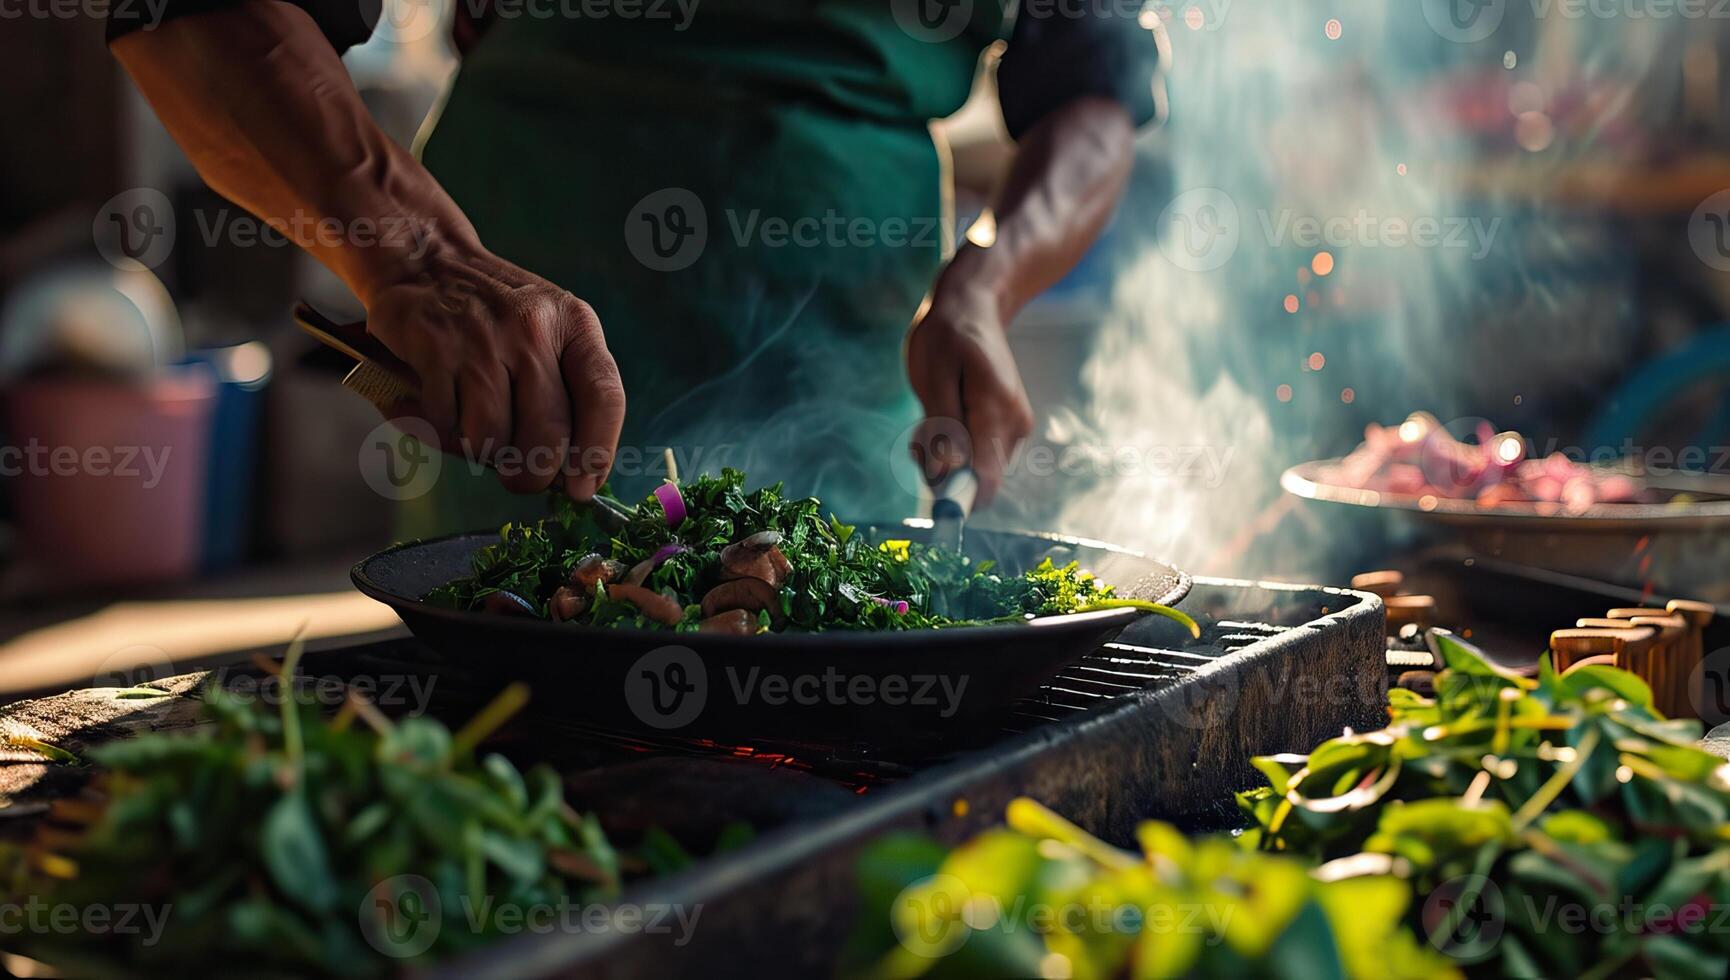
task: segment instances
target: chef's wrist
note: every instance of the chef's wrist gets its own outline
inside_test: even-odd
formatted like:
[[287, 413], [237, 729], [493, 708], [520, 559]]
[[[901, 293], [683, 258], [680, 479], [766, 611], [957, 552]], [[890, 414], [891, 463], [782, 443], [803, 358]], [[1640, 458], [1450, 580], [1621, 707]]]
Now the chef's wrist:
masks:
[[370, 306], [374, 297], [386, 290], [400, 285], [464, 281], [472, 277], [474, 270], [492, 258], [471, 233], [452, 233], [435, 218], [399, 215], [378, 220], [381, 233], [378, 241], [370, 247], [355, 245], [352, 258], [356, 271], [350, 283], [363, 305]]
[[993, 249], [981, 247], [965, 242], [940, 274], [932, 294], [932, 309], [948, 312], [982, 313], [991, 315], [1005, 328], [1020, 305], [1013, 289], [1013, 272], [1002, 253], [994, 253]]

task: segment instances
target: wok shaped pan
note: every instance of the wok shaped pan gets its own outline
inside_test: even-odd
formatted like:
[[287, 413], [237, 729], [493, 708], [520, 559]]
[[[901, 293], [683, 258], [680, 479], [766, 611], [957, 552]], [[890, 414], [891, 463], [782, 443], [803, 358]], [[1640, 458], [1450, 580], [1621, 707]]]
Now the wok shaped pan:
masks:
[[[350, 575], [361, 592], [392, 607], [416, 636], [453, 664], [491, 680], [524, 680], [534, 688], [541, 710], [559, 710], [600, 726], [701, 736], [891, 736], [913, 732], [951, 731], [978, 724], [1109, 640], [1143, 613], [1123, 608], [1036, 619], [1023, 624], [889, 632], [840, 631], [736, 636], [580, 626], [430, 606], [419, 600], [433, 588], [470, 573], [472, 552], [497, 540], [496, 533], [471, 533], [394, 546], [357, 564]], [[1171, 565], [1102, 543], [1048, 534], [969, 530], [966, 551], [976, 559], [995, 558], [1006, 572], [1017, 573], [1048, 556], [1061, 563], [1076, 559], [1125, 596], [1171, 605], [1185, 597], [1192, 582]], [[874, 538], [924, 540], [932, 531], [929, 520], [861, 527]]]

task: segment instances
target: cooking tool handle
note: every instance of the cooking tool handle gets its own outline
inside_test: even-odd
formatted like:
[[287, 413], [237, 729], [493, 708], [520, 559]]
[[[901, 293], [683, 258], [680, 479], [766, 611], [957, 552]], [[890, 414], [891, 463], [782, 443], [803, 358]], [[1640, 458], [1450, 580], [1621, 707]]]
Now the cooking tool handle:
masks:
[[932, 516], [934, 521], [953, 520], [964, 521], [969, 517], [977, 496], [979, 482], [971, 468], [962, 468], [952, 472], [932, 488], [933, 493]]
[[959, 552], [962, 546], [964, 525], [974, 505], [978, 490], [977, 477], [970, 468], [962, 468], [951, 473], [932, 487], [934, 497], [931, 511], [933, 524], [933, 543]]
[[412, 387], [418, 387], [418, 378], [413, 369], [367, 332], [365, 320], [340, 325], [303, 302], [299, 302], [293, 308], [292, 315], [300, 328], [328, 347], [338, 351], [359, 362], [370, 362], [377, 367], [398, 376], [402, 382]]

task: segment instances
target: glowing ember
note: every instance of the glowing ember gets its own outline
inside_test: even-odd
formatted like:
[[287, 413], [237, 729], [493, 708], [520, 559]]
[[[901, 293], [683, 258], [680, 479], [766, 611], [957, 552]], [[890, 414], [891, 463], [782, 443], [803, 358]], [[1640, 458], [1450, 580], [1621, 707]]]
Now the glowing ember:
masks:
[[1298, 297], [1294, 294], [1288, 294], [1284, 300], [1284, 309], [1289, 314], [1294, 314], [1299, 311], [1300, 303]]
[[1330, 252], [1323, 251], [1318, 253], [1312, 258], [1311, 268], [1317, 276], [1325, 277], [1333, 271], [1335, 264], [1334, 258]]
[[1349, 386], [1341, 390], [1340, 397], [1342, 403], [1351, 404], [1355, 399], [1355, 390]]
[[1321, 371], [1325, 365], [1325, 358], [1323, 354], [1319, 352], [1313, 352], [1307, 359], [1307, 366], [1312, 371]]
[[1343, 30], [1343, 26], [1339, 20], [1336, 18], [1327, 21], [1324, 28], [1324, 33], [1329, 40], [1338, 40], [1342, 36]]
[[1281, 384], [1276, 389], [1276, 398], [1283, 403], [1288, 403], [1292, 400], [1293, 394], [1293, 390], [1289, 384]]

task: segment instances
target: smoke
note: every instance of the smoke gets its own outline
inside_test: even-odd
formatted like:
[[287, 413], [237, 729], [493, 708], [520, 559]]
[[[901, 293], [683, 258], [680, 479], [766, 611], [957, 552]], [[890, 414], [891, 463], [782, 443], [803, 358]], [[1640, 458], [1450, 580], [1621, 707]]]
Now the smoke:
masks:
[[[1214, 0], [1162, 8], [1170, 43], [1170, 123], [1143, 142], [1137, 180], [1114, 233], [1129, 256], [1083, 373], [1084, 405], [1054, 422], [1049, 439], [1123, 461], [1070, 484], [1059, 526], [1169, 557], [1195, 571], [1246, 575], [1339, 575], [1377, 546], [1330, 514], [1282, 499], [1277, 476], [1293, 462], [1348, 452], [1368, 421], [1395, 421], [1414, 410], [1530, 421], [1539, 412], [1565, 413], [1631, 347], [1633, 327], [1608, 225], [1559, 218], [1517, 191], [1543, 187], [1569, 161], [1637, 150], [1628, 119], [1676, 96], [1674, 86], [1612, 82], [1675, 45], [1687, 23], [1628, 28], [1613, 18], [1563, 16], [1562, 8], [1535, 0], [1491, 4], [1500, 20], [1485, 38], [1463, 37], [1440, 1], [1341, 0], [1320, 5], [1277, 0]], [[1170, 462], [1197, 446], [1226, 462], [1217, 472]]]

